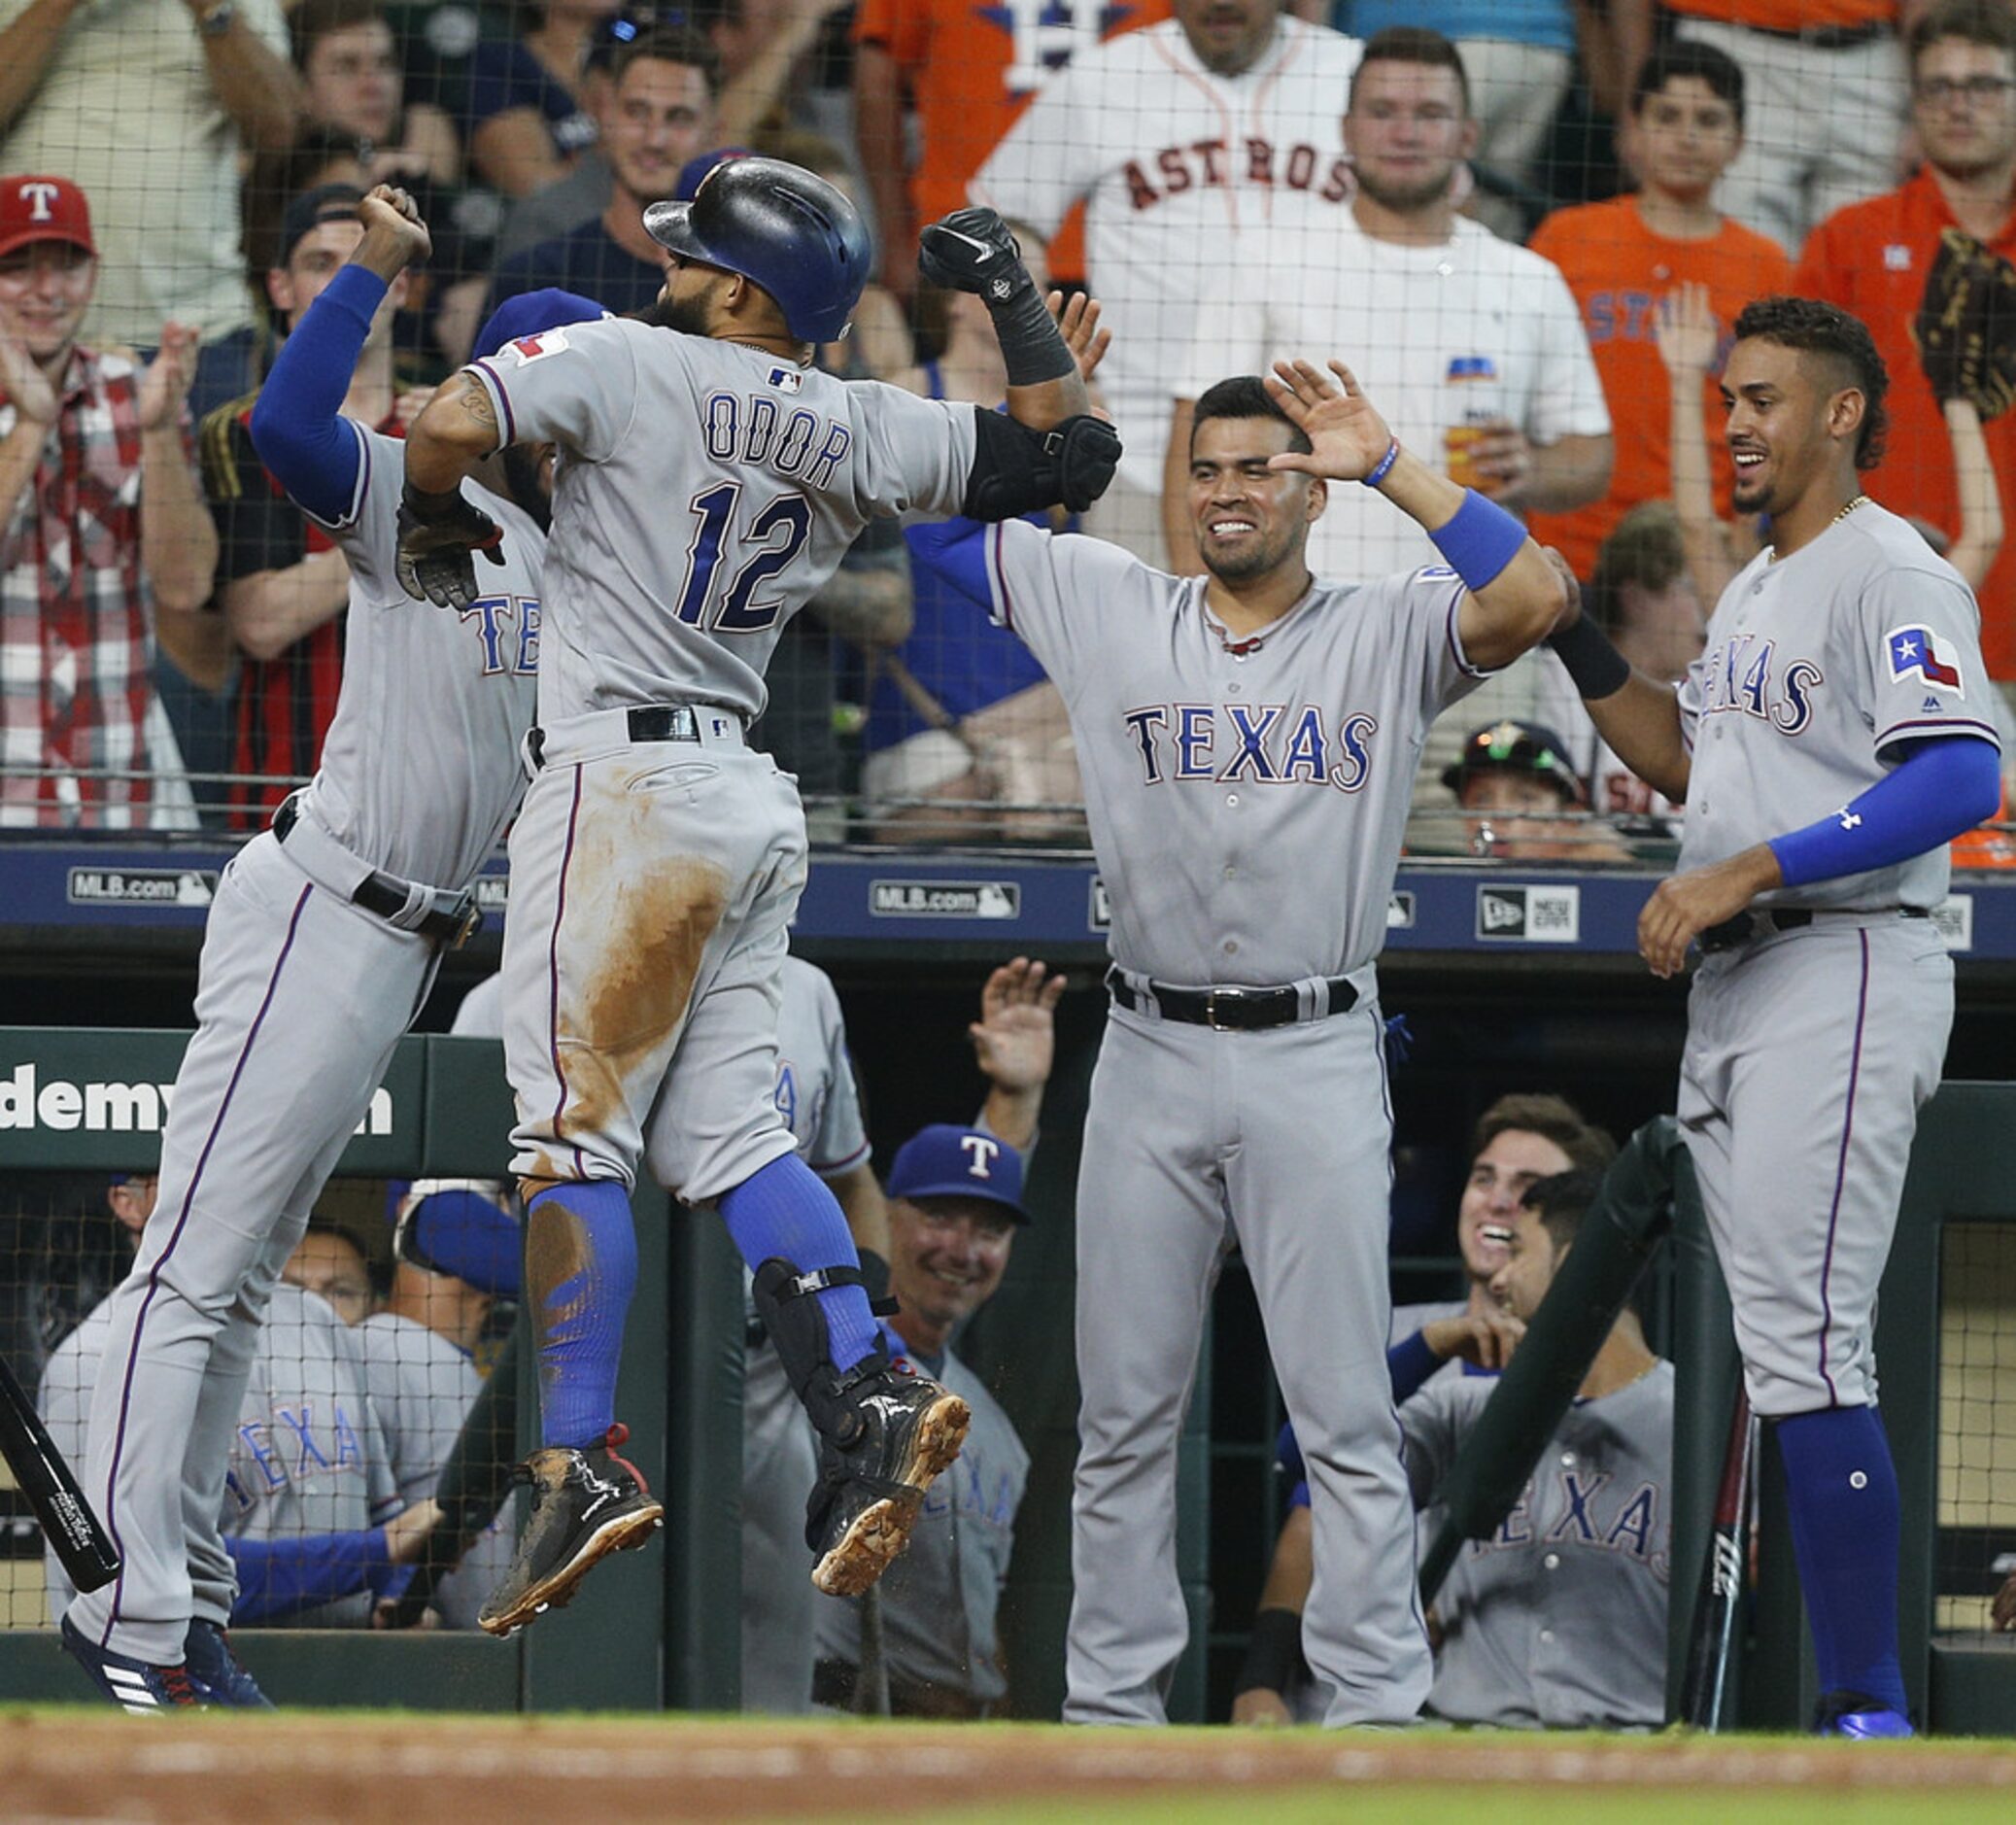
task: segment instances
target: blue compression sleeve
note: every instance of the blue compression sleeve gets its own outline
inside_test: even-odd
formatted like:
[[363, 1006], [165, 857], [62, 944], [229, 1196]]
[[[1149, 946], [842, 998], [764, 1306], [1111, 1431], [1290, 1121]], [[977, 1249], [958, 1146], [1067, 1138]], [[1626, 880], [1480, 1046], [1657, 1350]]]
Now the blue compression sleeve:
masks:
[[1442, 1361], [1427, 1344], [1421, 1331], [1418, 1330], [1386, 1352], [1386, 1358], [1392, 1388], [1392, 1398], [1396, 1404], [1404, 1402], [1433, 1374], [1442, 1366]]
[[338, 415], [376, 310], [388, 291], [385, 281], [361, 267], [347, 264], [335, 275], [284, 344], [259, 394], [249, 425], [255, 448], [270, 472], [300, 505], [323, 521], [339, 522], [351, 509], [360, 459], [358, 432]]
[[266, 1539], [229, 1538], [224, 1542], [234, 1564], [240, 1587], [230, 1619], [234, 1625], [252, 1625], [279, 1620], [301, 1609], [320, 1605], [370, 1589], [392, 1564], [383, 1528]]
[[624, 1326], [637, 1281], [638, 1259], [632, 1215], [626, 1187], [614, 1179], [551, 1185], [535, 1194], [527, 1206], [528, 1256], [534, 1273], [526, 1290], [531, 1305], [540, 1382], [542, 1445], [584, 1450], [603, 1443], [613, 1423]]
[[1971, 736], [1935, 737], [1913, 744], [1905, 758], [1884, 777], [1842, 809], [1804, 828], [1768, 841], [1789, 888], [1891, 866], [1938, 846], [1995, 815], [1999, 800], [1999, 757], [1994, 745]]
[[989, 528], [976, 521], [959, 516], [943, 522], [920, 524], [905, 529], [905, 536], [915, 562], [991, 614], [993, 603], [987, 575], [985, 542]]

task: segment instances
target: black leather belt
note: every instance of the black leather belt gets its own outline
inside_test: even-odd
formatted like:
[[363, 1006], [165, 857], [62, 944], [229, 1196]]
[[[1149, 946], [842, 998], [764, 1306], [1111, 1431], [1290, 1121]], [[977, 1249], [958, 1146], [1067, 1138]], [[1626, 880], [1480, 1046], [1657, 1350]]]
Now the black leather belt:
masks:
[[[679, 741], [697, 743], [700, 741], [699, 712], [689, 705], [632, 706], [627, 713], [629, 739], [632, 741]], [[544, 730], [533, 726], [528, 737], [528, 751], [535, 767], [543, 766]]]
[[[442, 941], [451, 948], [459, 947], [481, 925], [482, 913], [472, 891], [455, 893], [435, 889], [433, 901], [414, 929], [421, 935]], [[407, 908], [407, 885], [383, 872], [373, 871], [357, 884], [350, 901], [366, 912], [391, 922]], [[297, 801], [290, 796], [275, 812], [272, 827], [276, 840], [284, 844], [299, 817]]]
[[[1703, 931], [1697, 940], [1703, 952], [1714, 953], [1736, 948], [1776, 932], [1781, 933], [1810, 926], [1816, 919], [1816, 911], [1807, 909], [1760, 909], [1742, 912]], [[1896, 910], [1899, 917], [1922, 919], [1931, 916], [1928, 908], [1902, 907]], [[1820, 915], [1825, 916], [1832, 910], [1819, 909]]]
[[[1229, 986], [1196, 989], [1148, 982], [1155, 1008], [1149, 1010], [1115, 966], [1110, 969], [1105, 981], [1115, 1003], [1132, 1012], [1154, 1013], [1171, 1021], [1204, 1025], [1222, 1031], [1264, 1030], [1297, 1022], [1303, 1017], [1301, 996], [1297, 986], [1256, 987]], [[1329, 1016], [1346, 1014], [1357, 1003], [1357, 990], [1347, 978], [1328, 979]]]

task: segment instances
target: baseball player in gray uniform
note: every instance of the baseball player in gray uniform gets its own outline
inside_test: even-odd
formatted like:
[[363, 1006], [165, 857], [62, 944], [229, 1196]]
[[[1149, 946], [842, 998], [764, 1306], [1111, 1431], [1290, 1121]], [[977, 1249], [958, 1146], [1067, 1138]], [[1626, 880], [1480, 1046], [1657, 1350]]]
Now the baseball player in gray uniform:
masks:
[[1638, 921], [1639, 949], [1658, 976], [1677, 975], [1700, 942], [1678, 1102], [1732, 1304], [1751, 1405], [1775, 1426], [1823, 1695], [1817, 1728], [1858, 1737], [1910, 1734], [1896, 1646], [1899, 1507], [1895, 1474], [1876, 1404], [1872, 1315], [1920, 1106], [1937, 1085], [1953, 1011], [1953, 967], [1929, 914], [1949, 888], [1948, 840], [1995, 812], [1999, 756], [1969, 589], [1907, 523], [1860, 493], [1858, 475], [1880, 452], [1887, 375], [1865, 327], [1843, 311], [1812, 300], [1772, 297], [1743, 311], [1722, 381], [1737, 512], [1768, 514], [1771, 541], [1723, 592], [1701, 655], [1677, 691], [1634, 672], [1586, 616], [1564, 626], [1557, 648], [1605, 740], [1647, 783], [1688, 806], [1678, 871], [1655, 892]]
[[[383, 1432], [400, 1500], [408, 1505], [431, 1498], [484, 1379], [472, 1360], [492, 1300], [470, 1284], [396, 1255], [387, 1307], [364, 1318], [356, 1332], [374, 1418]], [[494, 1522], [433, 1589], [428, 1604], [449, 1628], [473, 1629], [482, 1600], [508, 1564], [510, 1539], [500, 1522]], [[399, 1225], [410, 1238], [427, 1221], [455, 1222], [454, 1205], [466, 1202], [495, 1221], [511, 1221], [501, 1209], [495, 1181], [416, 1181], [401, 1203]]]
[[[230, 1440], [222, 1510], [215, 1519], [218, 1559], [202, 1561], [198, 1589], [223, 1612], [192, 1624], [191, 1635], [222, 1631], [225, 1623], [283, 1622], [290, 1627], [359, 1627], [369, 1620], [372, 1576], [381, 1582], [434, 1511], [429, 1503], [407, 1525], [386, 1531], [400, 1508], [388, 1451], [364, 1387], [364, 1371], [355, 1337], [325, 1299], [284, 1282], [274, 1290]], [[83, 1462], [89, 1445], [92, 1391], [114, 1321], [110, 1298], [94, 1309], [51, 1357], [38, 1400], [52, 1438], [72, 1463]], [[53, 1554], [46, 1559], [51, 1614], [57, 1623], [77, 1598]], [[127, 1708], [156, 1708], [142, 1681], [120, 1681]], [[237, 1703], [256, 1704], [242, 1690]]]
[[114, 1301], [83, 1481], [122, 1553], [120, 1577], [73, 1604], [62, 1621], [63, 1641], [113, 1698], [109, 1670], [160, 1687], [160, 1703], [195, 1703], [238, 1676], [213, 1663], [181, 1676], [192, 1614], [222, 1622], [229, 1601], [210, 1573], [223, 1565], [216, 1532], [232, 1434], [266, 1301], [320, 1191], [429, 985], [442, 948], [461, 940], [475, 916], [467, 885], [494, 845], [524, 783], [514, 757], [529, 721], [538, 643], [540, 529], [523, 508], [495, 494], [485, 498], [501, 534], [486, 591], [457, 615], [417, 614], [394, 574], [400, 446], [337, 416], [347, 380], [392, 279], [429, 243], [407, 198], [381, 188], [361, 203], [359, 246], [284, 348], [251, 419], [254, 441], [278, 479], [330, 530], [352, 568], [344, 685], [317, 775], [226, 868], [208, 920], [195, 1005], [197, 1028], [182, 1063], [162, 1144], [158, 1214]]
[[[1155, 1724], [1188, 1631], [1174, 1555], [1176, 1446], [1228, 1222], [1248, 1262], [1287, 1404], [1312, 1462], [1317, 1570], [1304, 1638], [1335, 1725], [1412, 1718], [1427, 1691], [1430, 1657], [1412, 1589], [1413, 1523], [1384, 1378], [1389, 1118], [1375, 967], [1420, 741], [1435, 714], [1549, 632], [1563, 587], [1511, 516], [1405, 453], [1341, 363], [1331, 378], [1299, 362], [1278, 369], [1272, 394], [1255, 378], [1221, 382], [1200, 398], [1191, 454], [1190, 507], [1208, 575], [1177, 580], [1100, 541], [1012, 525], [952, 533], [937, 545], [940, 568], [1022, 637], [1061, 689], [1075, 730], [1097, 859], [1113, 900], [1110, 1019], [1091, 1092], [1078, 1191], [1080, 1451], [1076, 1473], [1067, 1720]], [[1315, 580], [1303, 561], [1308, 530], [1326, 500], [1324, 478], [1375, 485], [1434, 535], [1450, 565], [1359, 586]]]
[[765, 701], [762, 671], [785, 620], [815, 592], [870, 519], [914, 509], [990, 519], [1058, 503], [1082, 508], [1110, 482], [1119, 441], [1087, 411], [1079, 371], [997, 217], [966, 210], [924, 232], [922, 263], [938, 280], [983, 294], [999, 330], [1009, 380], [1008, 417], [824, 375], [810, 365], [814, 345], [842, 335], [868, 271], [870, 243], [853, 206], [822, 179], [779, 161], [747, 157], [720, 165], [688, 202], [652, 204], [644, 226], [668, 251], [666, 283], [649, 322], [605, 322], [520, 339], [452, 379], [416, 422], [407, 440], [401, 561], [410, 592], [465, 611], [497, 528], [459, 491], [474, 465], [503, 444], [548, 438], [560, 445], [531, 784], [511, 840], [514, 904], [503, 954], [506, 1061], [518, 1100], [514, 1165], [527, 1190], [528, 1295], [540, 1360], [542, 1447], [528, 1463], [534, 1500], [512, 1569], [480, 1620], [502, 1635], [565, 1599], [601, 1555], [644, 1542], [663, 1511], [616, 1451], [615, 1376], [636, 1260], [629, 1199], [649, 1113], [663, 1096], [675, 1153], [651, 1166], [685, 1203], [716, 1203], [748, 1264], [765, 1325], [822, 1436], [822, 1474], [806, 1518], [816, 1584], [833, 1594], [864, 1590], [903, 1545], [928, 1484], [957, 1456], [966, 1404], [890, 1356], [878, 1335], [839, 1206], [797, 1154], [774, 1104], [777, 975], [806, 862], [803, 817], [792, 780], [743, 740]]
[[[1620, 1316], [1579, 1389], [1576, 1401], [1541, 1454], [1525, 1492], [1491, 1537], [1469, 1544], [1435, 1598], [1436, 1671], [1426, 1709], [1450, 1721], [1513, 1727], [1652, 1728], [1663, 1723], [1671, 1516], [1672, 1367], [1648, 1350], [1635, 1314]], [[1521, 1327], [1532, 1318], [1566, 1255], [1600, 1179], [1576, 1171], [1536, 1182], [1513, 1220], [1511, 1243], [1488, 1287], [1495, 1302]], [[1434, 1377], [1399, 1408], [1415, 1501], [1425, 1511], [1497, 1386], [1496, 1375], [1474, 1373]], [[1294, 1491], [1263, 1601], [1297, 1610], [1309, 1588], [1308, 1486]], [[1247, 1721], [1287, 1721], [1290, 1691], [1275, 1692], [1275, 1708]], [[1284, 1438], [1283, 1461], [1296, 1467], [1292, 1438]]]

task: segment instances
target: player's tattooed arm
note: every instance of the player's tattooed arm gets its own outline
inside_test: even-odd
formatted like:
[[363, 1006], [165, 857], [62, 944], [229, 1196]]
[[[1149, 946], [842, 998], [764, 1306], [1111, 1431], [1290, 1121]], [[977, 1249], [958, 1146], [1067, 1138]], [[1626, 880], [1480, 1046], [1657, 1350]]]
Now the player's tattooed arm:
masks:
[[504, 440], [488, 389], [474, 373], [464, 368], [441, 387], [410, 428], [405, 442], [405, 474], [408, 487], [423, 494], [444, 494], [456, 488], [481, 459], [497, 449]]

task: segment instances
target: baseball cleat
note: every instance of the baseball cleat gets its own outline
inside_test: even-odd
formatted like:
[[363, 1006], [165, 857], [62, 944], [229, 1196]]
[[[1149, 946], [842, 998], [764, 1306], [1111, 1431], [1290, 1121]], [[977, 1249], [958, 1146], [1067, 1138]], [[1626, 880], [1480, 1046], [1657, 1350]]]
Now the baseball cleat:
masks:
[[972, 1421], [966, 1401], [900, 1359], [879, 1364], [845, 1394], [861, 1428], [846, 1449], [829, 1441], [822, 1446], [822, 1477], [812, 1497], [807, 1534], [818, 1557], [811, 1580], [824, 1594], [852, 1597], [868, 1590], [905, 1547], [920, 1512], [924, 1492], [957, 1458]]
[[1906, 1716], [1875, 1699], [1857, 1692], [1838, 1691], [1825, 1694], [1818, 1706], [1817, 1735], [1865, 1739], [1902, 1739], [1915, 1737], [1916, 1731]]
[[65, 1615], [60, 1624], [61, 1645], [80, 1663], [103, 1696], [130, 1713], [154, 1716], [177, 1708], [205, 1708], [205, 1703], [184, 1664], [160, 1667], [91, 1644]]
[[486, 1601], [477, 1619], [482, 1630], [502, 1638], [549, 1609], [568, 1603], [588, 1571], [608, 1553], [641, 1547], [663, 1523], [663, 1505], [651, 1497], [637, 1469], [615, 1452], [628, 1438], [627, 1427], [612, 1425], [603, 1443], [584, 1450], [552, 1446], [533, 1453], [513, 1474], [532, 1486], [532, 1506], [507, 1574]]
[[198, 1618], [190, 1622], [185, 1645], [185, 1664], [190, 1678], [204, 1702], [232, 1708], [276, 1708], [233, 1652], [226, 1631], [214, 1622]]

